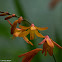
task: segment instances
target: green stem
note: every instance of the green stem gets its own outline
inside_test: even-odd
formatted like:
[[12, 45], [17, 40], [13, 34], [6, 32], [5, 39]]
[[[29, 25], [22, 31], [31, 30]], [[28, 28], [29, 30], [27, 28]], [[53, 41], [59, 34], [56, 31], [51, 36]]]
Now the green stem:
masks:
[[54, 62], [56, 62], [56, 60], [54, 54], [53, 55]]

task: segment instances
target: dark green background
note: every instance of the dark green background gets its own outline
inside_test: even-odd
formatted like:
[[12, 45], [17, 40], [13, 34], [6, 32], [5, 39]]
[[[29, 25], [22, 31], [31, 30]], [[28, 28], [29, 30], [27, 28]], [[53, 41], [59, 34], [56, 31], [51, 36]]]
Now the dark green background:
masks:
[[[52, 0], [0, 0], [0, 11], [8, 12], [7, 11], [10, 13], [15, 14], [18, 16], [24, 16], [22, 17], [28, 20], [28, 21], [35, 24], [36, 26], [41, 27], [48, 27], [48, 30], [44, 31], [42, 31], [40, 32], [44, 35], [49, 35], [50, 37], [51, 38], [60, 45], [62, 45], [62, 2], [59, 2], [56, 7], [52, 10], [49, 9], [49, 2]], [[10, 27], [9, 23], [5, 20], [3, 19], [6, 17], [0, 17], [0, 60], [13, 60], [10, 62], [23, 62], [21, 61], [22, 59], [23, 58], [18, 58], [18, 55], [25, 53], [31, 50], [39, 47], [39, 48], [43, 47], [42, 46], [42, 45], [39, 46], [38, 43], [39, 43], [43, 40], [41, 38], [37, 38], [31, 42], [35, 43], [34, 44], [34, 45], [33, 47], [27, 44], [23, 39], [24, 38], [17, 38], [13, 40], [12, 39], [12, 35], [10, 33]], [[50, 55], [48, 53], [47, 56], [44, 56], [44, 53], [43, 55], [40, 51], [33, 59], [32, 62], [54, 62], [54, 60], [52, 56], [48, 56]], [[62, 50], [57, 47], [55, 47], [53, 52], [54, 52], [55, 57], [57, 62], [62, 62]], [[13, 18], [9, 20], [12, 22], [15, 22], [13, 21], [17, 20], [17, 18]], [[28, 23], [27, 24], [28, 26]]]

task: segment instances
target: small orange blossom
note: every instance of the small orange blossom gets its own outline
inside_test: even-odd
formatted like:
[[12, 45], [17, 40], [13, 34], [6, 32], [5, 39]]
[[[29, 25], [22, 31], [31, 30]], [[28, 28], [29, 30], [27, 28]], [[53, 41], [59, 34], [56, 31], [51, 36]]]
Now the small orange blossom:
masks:
[[20, 57], [24, 56], [24, 59], [23, 57], [22, 62], [31, 62], [32, 58], [40, 51], [43, 50], [41, 48], [37, 48], [35, 49], [30, 51], [24, 54], [17, 56]]
[[20, 37], [27, 36], [30, 32], [30, 40], [33, 40], [35, 35], [35, 34], [39, 37], [44, 38], [44, 36], [40, 33], [37, 31], [40, 30], [42, 31], [48, 29], [48, 27], [43, 28], [39, 27], [37, 27], [33, 24], [32, 23], [30, 27], [26, 27], [21, 25], [18, 26], [22, 29], [28, 30], [26, 31], [25, 31], [18, 36]]
[[39, 45], [43, 44], [43, 49], [42, 53], [44, 53], [45, 50], [45, 57], [47, 54], [47, 50], [51, 57], [53, 55], [53, 51], [54, 45], [62, 49], [62, 47], [55, 42], [50, 38], [49, 37], [47, 34], [45, 37], [45, 39], [43, 39], [43, 41], [39, 43]]

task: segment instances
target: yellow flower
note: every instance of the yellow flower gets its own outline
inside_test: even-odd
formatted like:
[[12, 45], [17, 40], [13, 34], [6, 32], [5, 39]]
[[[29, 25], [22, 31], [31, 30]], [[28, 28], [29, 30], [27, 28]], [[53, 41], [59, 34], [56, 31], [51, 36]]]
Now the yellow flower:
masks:
[[[14, 30], [13, 37], [18, 37], [20, 33], [21, 33], [25, 30], [17, 28]], [[27, 43], [32, 45], [33, 47], [33, 45], [28, 39], [26, 36], [23, 36], [23, 38]]]
[[62, 49], [62, 47], [55, 42], [50, 38], [49, 37], [47, 34], [45, 37], [45, 39], [42, 39], [44, 40], [40, 43], [39, 44], [39, 45], [43, 44], [43, 51], [42, 52], [43, 54], [45, 50], [45, 57], [47, 54], [47, 50], [51, 57], [53, 55], [53, 51], [54, 45]]
[[20, 57], [24, 56], [24, 59], [23, 57], [22, 62], [31, 62], [32, 58], [40, 51], [43, 50], [41, 48], [37, 48], [35, 49], [30, 51], [24, 54], [17, 56]]
[[13, 33], [14, 38], [15, 37], [18, 37], [21, 32], [22, 34], [23, 30], [22, 29], [16, 28]]
[[[17, 26], [18, 21], [19, 21], [20, 24], [21, 20], [20, 18], [21, 18], [20, 16], [19, 20], [16, 20], [15, 20], [13, 24], [10, 24], [12, 23], [8, 20], [7, 20], [11, 26], [11, 34], [14, 36], [11, 38], [19, 37], [19, 34], [25, 31], [25, 28], [24, 30], [22, 29], [16, 28]], [[30, 42], [26, 36], [23, 36], [23, 38], [27, 43], [32, 45], [33, 46], [32, 42]]]
[[33, 24], [32, 23], [30, 27], [26, 27], [21, 25], [18, 26], [22, 29], [23, 29], [27, 30], [25, 31], [18, 36], [20, 37], [27, 36], [30, 32], [30, 40], [33, 40], [35, 35], [35, 34], [39, 37], [44, 38], [44, 36], [40, 33], [37, 31], [40, 30], [42, 31], [48, 29], [48, 27], [43, 28], [39, 27], [37, 27]]

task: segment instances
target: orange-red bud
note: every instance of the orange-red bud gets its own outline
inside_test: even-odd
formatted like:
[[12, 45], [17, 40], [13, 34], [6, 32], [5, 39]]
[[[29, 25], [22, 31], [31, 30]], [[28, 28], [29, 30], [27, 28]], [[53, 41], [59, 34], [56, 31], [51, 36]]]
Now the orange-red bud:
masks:
[[14, 14], [12, 14], [12, 17], [16, 17], [16, 15]]
[[12, 16], [12, 15], [9, 16], [4, 19], [7, 20], [13, 17]]
[[7, 12], [5, 13], [0, 14], [0, 16], [11, 15]]
[[13, 14], [9, 16], [4, 19], [7, 20], [13, 17], [17, 17], [15, 16], [17, 15]]
[[23, 17], [21, 17], [23, 16], [19, 17], [18, 22], [20, 25], [21, 21], [23, 21]]

